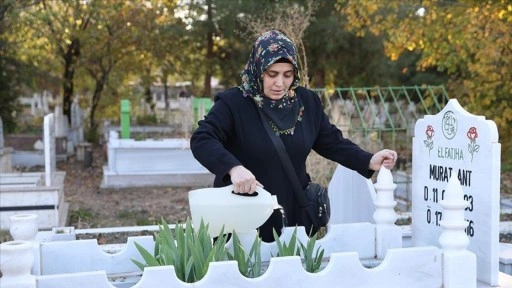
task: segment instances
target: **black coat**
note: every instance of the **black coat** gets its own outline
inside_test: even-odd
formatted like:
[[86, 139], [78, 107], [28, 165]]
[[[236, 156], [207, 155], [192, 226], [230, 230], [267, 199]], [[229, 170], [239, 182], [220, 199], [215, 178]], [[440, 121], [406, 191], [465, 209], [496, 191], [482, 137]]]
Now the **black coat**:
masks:
[[[235, 166], [242, 165], [254, 174], [257, 180], [264, 185], [264, 189], [277, 196], [279, 203], [284, 209], [288, 226], [297, 226], [297, 207], [291, 182], [288, 178], [279, 158], [277, 152], [264, 127], [255, 103], [250, 97], [243, 97], [241, 91], [237, 88], [233, 88], [220, 93], [216, 96], [214, 105], [203, 121], [199, 121], [198, 129], [194, 132], [191, 138], [191, 147], [194, 157], [211, 172], [215, 175], [214, 187], [223, 187], [231, 184], [229, 170]], [[335, 126], [330, 123], [328, 117], [323, 111], [319, 96], [315, 92], [299, 86], [295, 91], [304, 107], [302, 121], [298, 122], [293, 135], [280, 135], [304, 189], [310, 181], [310, 177], [306, 171], [306, 159], [312, 149], [322, 156], [338, 163], [357, 172], [367, 178], [371, 177], [374, 171], [368, 169], [370, 160], [373, 155], [361, 149], [355, 144], [342, 136], [342, 132]], [[265, 242], [273, 241], [272, 226], [277, 227], [279, 219], [269, 219], [260, 229], [260, 235]]]

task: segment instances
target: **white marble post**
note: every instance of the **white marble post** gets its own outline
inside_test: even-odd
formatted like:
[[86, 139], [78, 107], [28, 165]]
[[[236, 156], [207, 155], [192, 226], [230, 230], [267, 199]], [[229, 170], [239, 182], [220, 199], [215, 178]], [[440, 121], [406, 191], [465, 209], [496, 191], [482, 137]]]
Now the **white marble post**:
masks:
[[76, 145], [84, 141], [83, 119], [83, 112], [79, 105], [78, 101], [78, 97], [76, 97], [73, 102], [71, 106], [71, 128], [73, 132], [72, 140], [74, 144], [75, 145]]
[[109, 130], [108, 147], [108, 166], [110, 171], [118, 172], [117, 171], [116, 164], [116, 161], [115, 148], [119, 146], [120, 141], [118, 132], [111, 130], [110, 132]]
[[0, 244], [0, 270], [2, 274], [2, 278], [0, 278], [0, 286], [3, 288], [36, 288], [36, 278], [31, 272], [34, 262], [33, 243], [29, 241], [17, 240], [5, 242]]
[[45, 168], [45, 184], [47, 187], [52, 186], [52, 182], [56, 169], [55, 133], [54, 114], [49, 114], [44, 117], [44, 146]]
[[376, 192], [376, 198], [374, 202], [376, 209], [373, 216], [375, 222], [376, 236], [376, 255], [378, 259], [384, 259], [389, 248], [401, 248], [402, 244], [402, 233], [401, 228], [396, 225], [397, 216], [394, 208], [397, 203], [394, 199], [394, 191], [397, 186], [393, 181], [392, 175], [389, 169], [382, 167], [377, 177], [377, 181], [374, 185]]
[[446, 190], [445, 199], [439, 202], [443, 210], [443, 219], [439, 222], [443, 229], [439, 241], [443, 250], [443, 283], [445, 288], [469, 288], [476, 287], [477, 277], [476, 255], [470, 251], [466, 250], [470, 242], [465, 230], [468, 227], [464, 217], [464, 211], [468, 205], [468, 201], [464, 201], [464, 193], [456, 175], [452, 175], [445, 189]]
[[49, 96], [50, 96], [48, 91], [44, 90], [42, 96], [42, 109], [44, 114], [49, 113]]

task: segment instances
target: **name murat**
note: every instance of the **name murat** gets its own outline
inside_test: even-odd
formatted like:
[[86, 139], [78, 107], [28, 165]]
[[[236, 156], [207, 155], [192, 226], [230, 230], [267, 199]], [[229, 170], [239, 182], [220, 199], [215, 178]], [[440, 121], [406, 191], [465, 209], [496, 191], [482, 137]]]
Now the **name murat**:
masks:
[[443, 158], [455, 160], [464, 160], [463, 150], [459, 148], [443, 147], [438, 147], [438, 158]]
[[452, 174], [452, 171], [457, 173], [457, 177], [460, 182], [462, 186], [471, 187], [471, 177], [472, 171], [470, 170], [460, 169], [453, 171], [453, 168], [439, 165], [430, 164], [429, 169], [429, 179], [442, 182], [448, 182]]

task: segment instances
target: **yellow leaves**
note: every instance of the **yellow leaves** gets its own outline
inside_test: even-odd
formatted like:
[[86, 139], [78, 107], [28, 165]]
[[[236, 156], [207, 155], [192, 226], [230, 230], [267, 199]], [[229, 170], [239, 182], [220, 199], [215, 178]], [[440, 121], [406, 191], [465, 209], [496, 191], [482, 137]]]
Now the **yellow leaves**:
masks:
[[367, 9], [369, 14], [374, 14], [379, 8], [379, 4], [375, 2], [373, 2], [368, 5], [367, 4]]
[[504, 17], [507, 12], [504, 10], [502, 10], [498, 13], [498, 17], [500, 20], [504, 18]]
[[420, 38], [418, 45], [420, 49], [424, 49], [425, 47], [425, 42], [421, 39]]
[[414, 50], [416, 47], [416, 43], [412, 42], [408, 42], [406, 46], [407, 50], [411, 51], [415, 51]]

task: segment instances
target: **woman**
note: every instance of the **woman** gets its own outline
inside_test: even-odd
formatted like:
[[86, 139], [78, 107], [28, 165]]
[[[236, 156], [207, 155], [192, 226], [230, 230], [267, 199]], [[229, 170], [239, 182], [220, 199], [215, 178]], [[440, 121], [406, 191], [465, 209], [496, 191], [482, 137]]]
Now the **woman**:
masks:
[[[248, 61], [241, 74], [242, 85], [219, 93], [215, 99], [215, 104], [193, 134], [191, 140], [191, 148], [195, 158], [204, 166], [215, 175], [214, 187], [221, 187], [233, 184], [236, 193], [252, 193], [258, 185], [276, 196], [280, 205], [284, 208], [287, 225], [292, 226], [300, 225], [297, 218], [298, 209], [292, 185], [282, 165], [276, 149], [266, 131], [258, 110], [262, 112], [274, 132], [279, 135], [289, 155], [302, 187], [306, 187], [311, 180], [306, 170], [306, 159], [312, 149], [322, 156], [353, 170], [368, 178], [383, 165], [391, 170], [398, 156], [394, 150], [383, 150], [373, 154], [365, 151], [343, 136], [341, 131], [329, 122], [328, 116], [324, 113], [318, 94], [299, 85], [299, 70], [295, 46], [285, 35], [277, 31], [268, 31], [259, 37], [254, 45]], [[263, 241], [273, 242], [273, 228], [279, 232], [282, 224], [280, 215], [274, 214], [258, 230]]]

